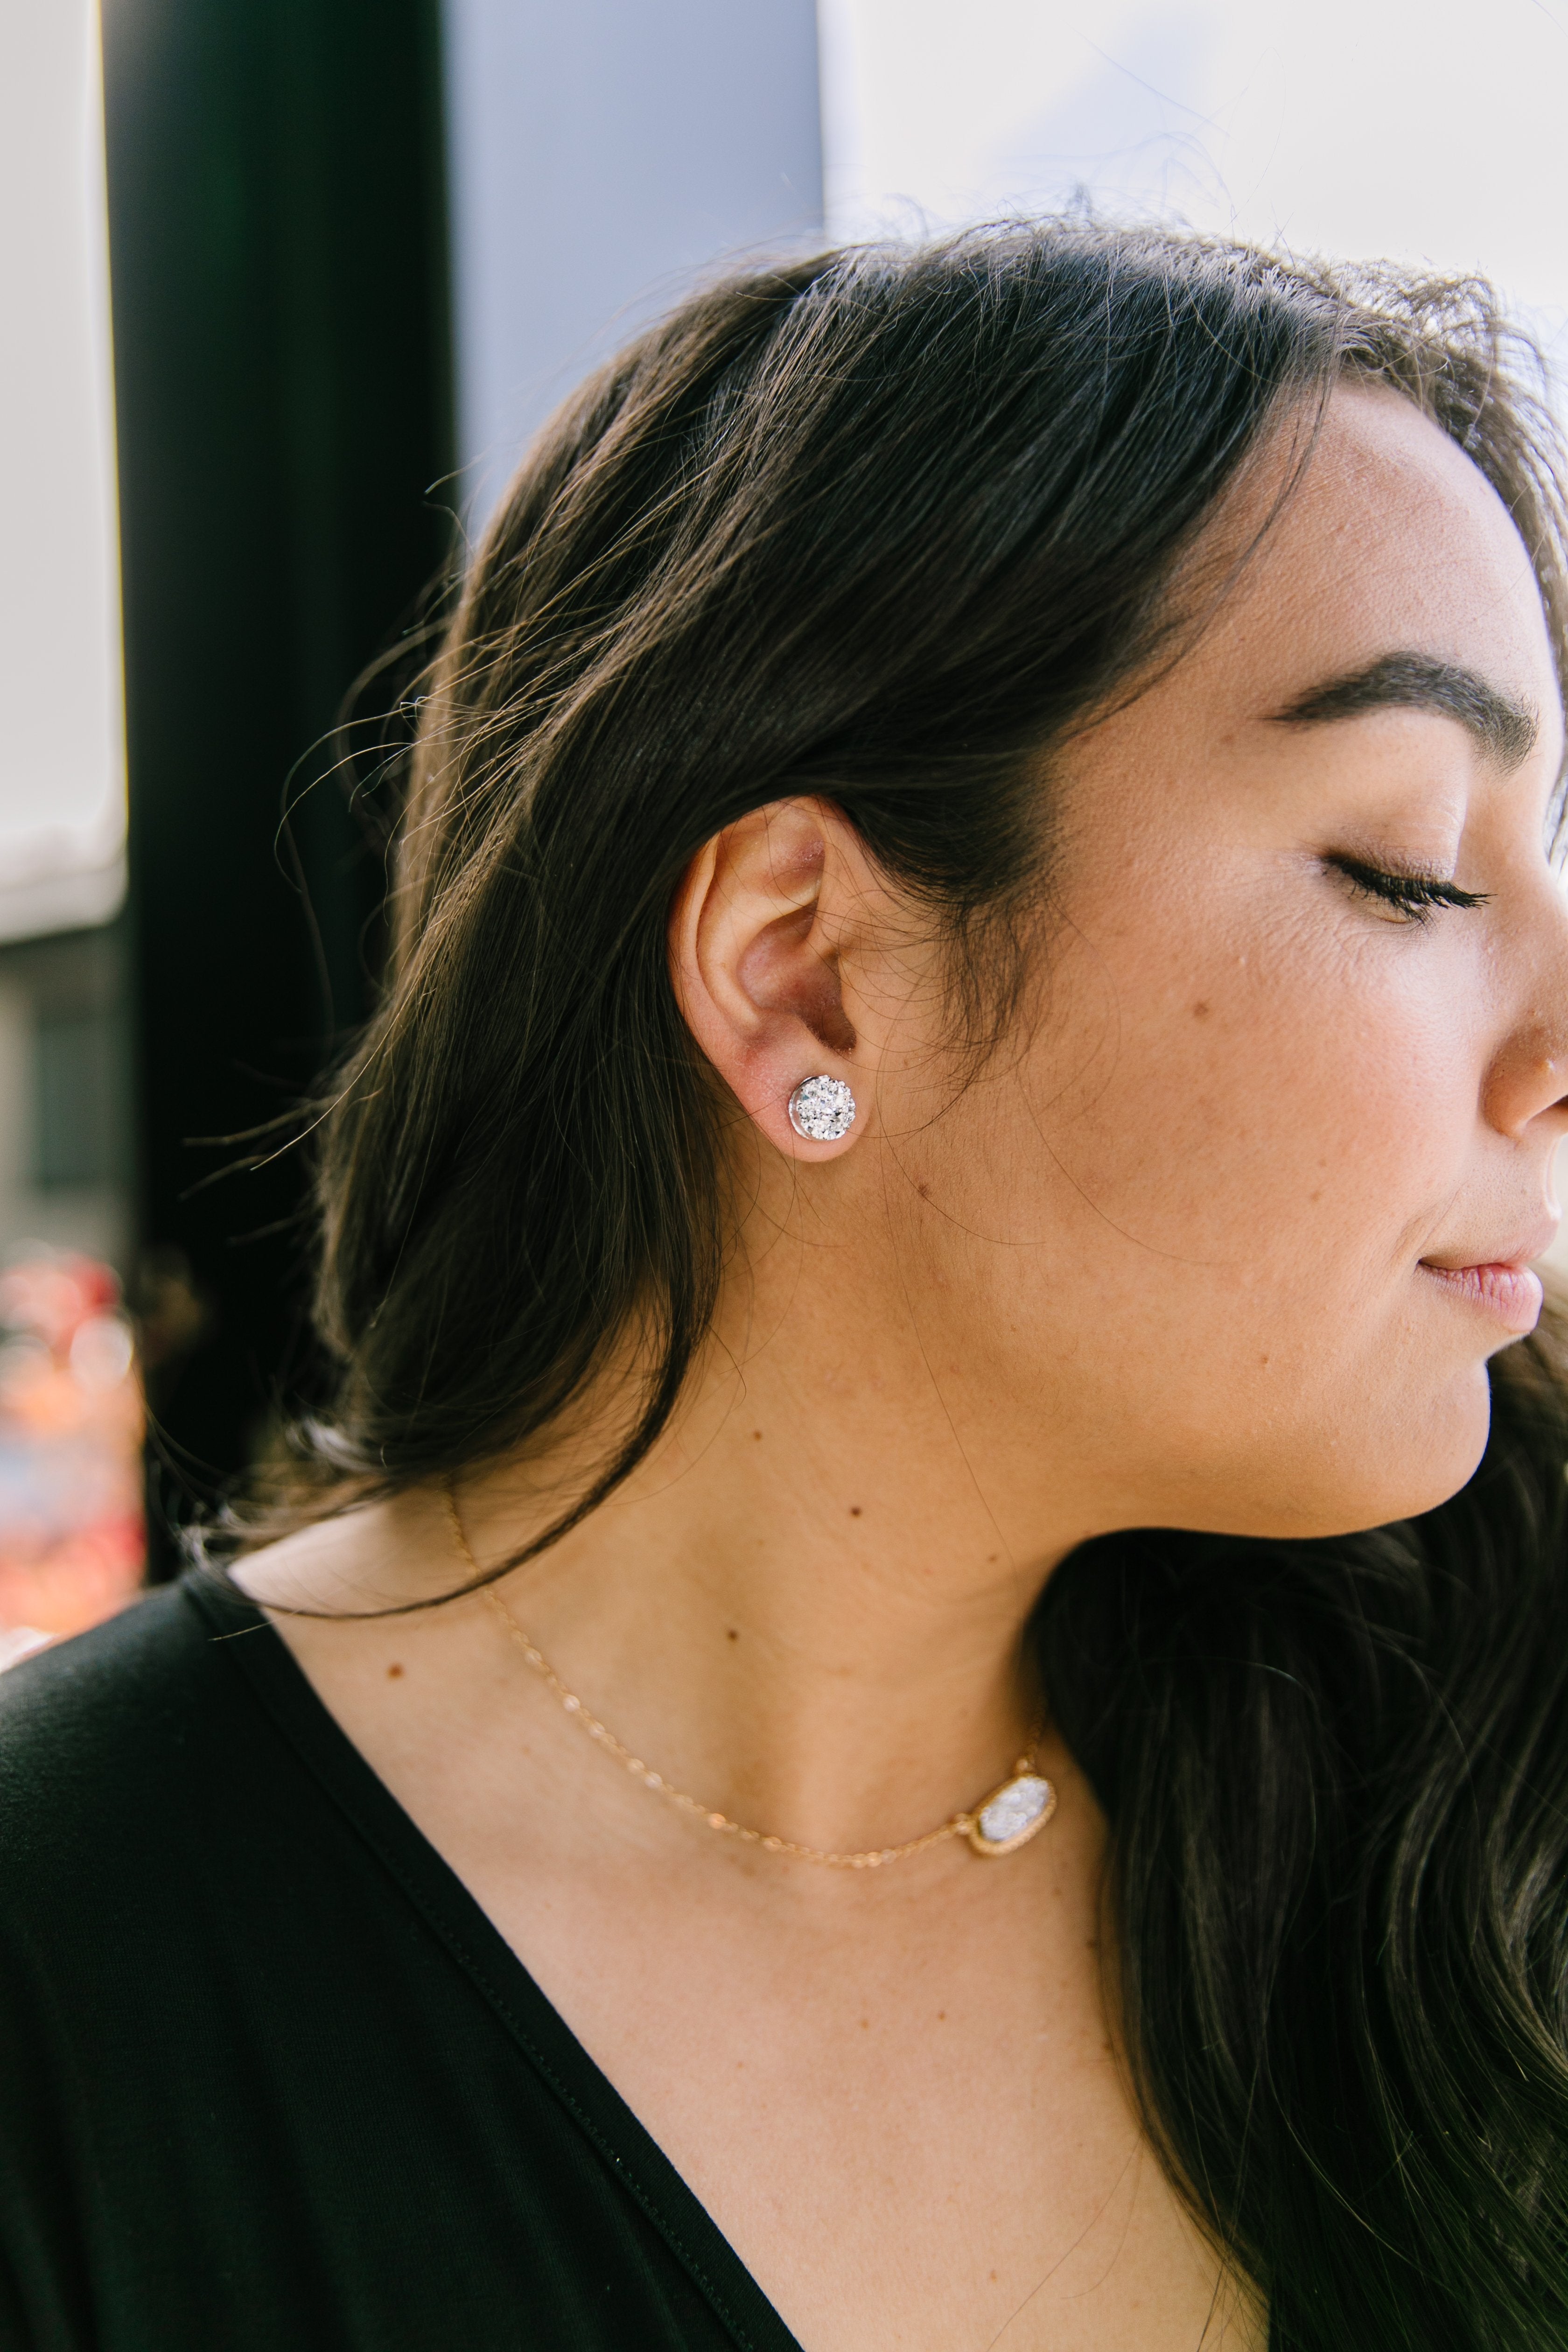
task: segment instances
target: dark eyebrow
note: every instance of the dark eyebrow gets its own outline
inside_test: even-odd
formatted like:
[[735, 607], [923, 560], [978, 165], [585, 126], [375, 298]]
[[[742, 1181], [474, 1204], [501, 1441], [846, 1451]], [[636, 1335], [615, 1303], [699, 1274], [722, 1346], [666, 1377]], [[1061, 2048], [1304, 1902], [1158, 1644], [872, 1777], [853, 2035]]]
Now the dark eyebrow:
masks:
[[1468, 669], [1415, 653], [1400, 652], [1382, 656], [1364, 668], [1311, 687], [1276, 717], [1283, 723], [1310, 726], [1393, 707], [1418, 709], [1459, 720], [1489, 756], [1509, 769], [1519, 766], [1535, 746], [1540, 726], [1535, 713]]

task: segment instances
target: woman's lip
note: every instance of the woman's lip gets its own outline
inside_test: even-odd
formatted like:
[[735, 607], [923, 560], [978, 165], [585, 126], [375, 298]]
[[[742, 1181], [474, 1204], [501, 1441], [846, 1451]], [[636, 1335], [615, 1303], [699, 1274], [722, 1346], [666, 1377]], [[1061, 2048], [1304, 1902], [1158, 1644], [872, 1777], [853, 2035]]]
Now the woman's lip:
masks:
[[1541, 1278], [1529, 1265], [1514, 1262], [1498, 1262], [1458, 1267], [1443, 1267], [1422, 1261], [1420, 1267], [1456, 1298], [1479, 1308], [1511, 1330], [1523, 1335], [1534, 1328], [1544, 1302]]

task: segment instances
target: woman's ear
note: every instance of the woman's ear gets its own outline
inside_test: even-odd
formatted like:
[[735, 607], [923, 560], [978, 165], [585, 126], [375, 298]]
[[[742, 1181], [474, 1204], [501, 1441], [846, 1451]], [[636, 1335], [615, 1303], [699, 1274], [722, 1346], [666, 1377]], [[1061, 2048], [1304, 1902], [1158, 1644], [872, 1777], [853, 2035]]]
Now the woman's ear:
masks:
[[[867, 946], [873, 904], [887, 896], [852, 826], [826, 803], [804, 799], [776, 802], [749, 814], [707, 843], [689, 866], [673, 904], [669, 929], [671, 969], [679, 1003], [695, 1040], [763, 1134], [782, 1152], [805, 1160], [825, 1160], [847, 1151], [866, 1129], [876, 1049], [851, 1009], [865, 999], [856, 985], [856, 958]], [[848, 1086], [858, 1106], [854, 1122], [841, 1139], [817, 1141], [801, 1134], [790, 1120], [789, 1099], [805, 1080], [823, 1076]]]

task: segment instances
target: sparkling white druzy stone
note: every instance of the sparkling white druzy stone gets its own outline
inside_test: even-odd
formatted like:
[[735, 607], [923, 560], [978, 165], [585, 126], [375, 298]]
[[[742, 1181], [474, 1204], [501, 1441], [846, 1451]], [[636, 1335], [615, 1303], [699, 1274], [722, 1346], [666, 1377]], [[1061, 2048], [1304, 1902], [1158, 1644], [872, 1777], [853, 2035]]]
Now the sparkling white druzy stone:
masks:
[[827, 1142], [842, 1139], [855, 1120], [857, 1107], [848, 1085], [826, 1074], [809, 1077], [795, 1088], [788, 1102], [788, 1115], [796, 1132], [806, 1139]]
[[993, 1796], [976, 1818], [980, 1839], [987, 1845], [1003, 1845], [1040, 1822], [1050, 1806], [1053, 1793], [1049, 1782], [1038, 1775], [1022, 1773], [1008, 1782]]

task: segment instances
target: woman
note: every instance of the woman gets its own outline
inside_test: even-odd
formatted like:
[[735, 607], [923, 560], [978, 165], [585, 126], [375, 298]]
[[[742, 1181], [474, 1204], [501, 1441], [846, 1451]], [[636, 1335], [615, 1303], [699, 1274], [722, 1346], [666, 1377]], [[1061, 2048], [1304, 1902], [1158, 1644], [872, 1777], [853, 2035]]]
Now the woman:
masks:
[[1568, 2343], [1568, 1791], [1562, 1381], [1536, 1323], [1553, 1148], [1568, 1125], [1568, 917], [1548, 855], [1563, 749], [1563, 534], [1550, 428], [1516, 381], [1484, 292], [1290, 268], [1238, 249], [1061, 223], [758, 271], [701, 294], [590, 383], [532, 451], [477, 557], [421, 708], [386, 1001], [326, 1118], [321, 1322], [343, 1367], [335, 1412], [304, 1434], [314, 1496], [293, 1532], [170, 1594], [15, 1673], [5, 1693], [5, 2341], [68, 2347], [644, 2346], [1187, 2352], [1199, 2346], [1466, 2352]]

